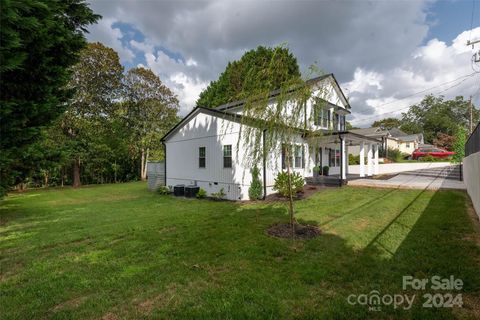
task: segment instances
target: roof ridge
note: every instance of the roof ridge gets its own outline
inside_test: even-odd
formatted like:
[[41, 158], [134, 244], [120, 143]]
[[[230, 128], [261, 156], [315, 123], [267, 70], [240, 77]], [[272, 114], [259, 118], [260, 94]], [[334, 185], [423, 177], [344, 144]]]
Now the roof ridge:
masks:
[[[235, 107], [242, 106], [245, 102], [246, 99], [238, 99], [240, 100], [236, 100], [219, 105], [212, 108], [213, 109], [219, 110], [223, 110], [230, 109]], [[311, 84], [316, 82], [327, 78], [331, 76], [335, 81], [336, 83], [343, 95], [343, 92], [335, 78], [333, 73], [329, 73], [323, 75], [306, 80], [306, 84]], [[279, 88], [272, 90], [269, 94], [269, 98], [271, 98], [275, 96], [279, 93], [281, 89]], [[344, 97], [348, 106], [348, 101], [344, 95]], [[201, 106], [196, 106], [199, 107], [203, 107]]]

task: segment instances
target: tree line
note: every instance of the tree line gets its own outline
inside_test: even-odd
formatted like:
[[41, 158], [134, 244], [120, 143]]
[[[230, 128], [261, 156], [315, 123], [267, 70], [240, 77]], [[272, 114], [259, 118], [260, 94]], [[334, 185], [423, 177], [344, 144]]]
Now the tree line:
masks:
[[470, 108], [472, 108], [472, 122], [475, 124], [480, 121], [480, 111], [474, 106], [470, 107], [470, 102], [462, 96], [458, 96], [453, 99], [448, 100], [441, 96], [427, 95], [420, 102], [409, 107], [408, 111], [402, 114], [400, 118], [387, 118], [376, 121], [371, 125], [374, 127], [383, 127], [387, 129], [397, 128], [409, 134], [423, 133], [425, 142], [449, 150], [453, 150], [456, 139], [459, 139], [459, 134], [465, 135], [469, 131], [470, 121]]
[[177, 116], [179, 105], [177, 97], [151, 70], [141, 67], [132, 68], [125, 73], [117, 52], [99, 43], [89, 43], [80, 53], [79, 62], [72, 67], [72, 74], [67, 86], [73, 93], [67, 104], [64, 112], [49, 126], [42, 129], [36, 142], [28, 146], [22, 154], [22, 160], [12, 167], [16, 172], [16, 184], [22, 188], [28, 184], [35, 186], [70, 185], [77, 187], [84, 183], [88, 184], [122, 182], [142, 179], [146, 179], [146, 162], [153, 159], [163, 159], [163, 150], [160, 137], [179, 120]]

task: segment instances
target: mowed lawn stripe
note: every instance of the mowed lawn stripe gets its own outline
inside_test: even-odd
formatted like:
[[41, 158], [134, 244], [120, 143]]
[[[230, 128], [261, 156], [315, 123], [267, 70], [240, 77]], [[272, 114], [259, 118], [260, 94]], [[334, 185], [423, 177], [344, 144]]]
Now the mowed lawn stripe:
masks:
[[[252, 318], [264, 319], [295, 318], [431, 318], [476, 317], [480, 287], [479, 270], [480, 252], [472, 222], [467, 212], [467, 197], [464, 192], [450, 191], [427, 192], [362, 188], [325, 189], [307, 199], [295, 202], [298, 220], [319, 225], [323, 232], [320, 237], [305, 241], [272, 238], [264, 232], [271, 224], [289, 221], [285, 205], [281, 203], [237, 203], [175, 198], [148, 192], [143, 182], [72, 189], [35, 190], [10, 196], [0, 204], [0, 261], [2, 268], [0, 287], [0, 302], [4, 319], [49, 318], [114, 318], [223, 319]], [[384, 307], [381, 312], [370, 312], [367, 307], [347, 303], [347, 296], [377, 290], [383, 293], [402, 293], [402, 276], [411, 275], [423, 278], [435, 275], [447, 277], [451, 274], [465, 281], [466, 308], [460, 309], [423, 309], [419, 299], [410, 311]]]

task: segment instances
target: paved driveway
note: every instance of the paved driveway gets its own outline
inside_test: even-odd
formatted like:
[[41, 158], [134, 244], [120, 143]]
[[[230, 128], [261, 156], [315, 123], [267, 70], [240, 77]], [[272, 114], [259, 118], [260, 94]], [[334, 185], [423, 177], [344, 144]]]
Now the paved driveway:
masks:
[[432, 168], [408, 171], [400, 173], [387, 180], [374, 179], [374, 178], [352, 180], [348, 182], [349, 185], [394, 188], [402, 188], [425, 189], [433, 190], [444, 189], [460, 189], [465, 190], [466, 188], [463, 181], [459, 181], [459, 175], [460, 173], [459, 166], [455, 165], [449, 165], [449, 166], [438, 168]]

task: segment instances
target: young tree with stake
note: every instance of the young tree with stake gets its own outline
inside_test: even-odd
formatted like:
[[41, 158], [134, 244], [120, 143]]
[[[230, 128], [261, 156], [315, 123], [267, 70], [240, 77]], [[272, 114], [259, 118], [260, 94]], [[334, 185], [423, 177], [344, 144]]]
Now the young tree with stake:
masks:
[[[294, 199], [292, 180], [292, 146], [308, 132], [313, 130], [309, 125], [313, 121], [308, 121], [306, 111], [307, 102], [314, 98], [312, 87], [299, 76], [286, 77], [280, 88], [276, 92], [275, 100], [272, 102], [269, 86], [252, 84], [248, 86], [251, 90], [242, 93], [245, 98], [242, 116], [242, 124], [237, 144], [245, 149], [244, 160], [246, 166], [255, 167], [263, 167], [263, 162], [270, 155], [278, 159], [283, 147], [285, 164], [288, 180], [288, 209], [292, 231], [292, 236], [295, 232]], [[248, 81], [269, 81], [280, 68], [278, 66], [283, 63], [282, 59], [278, 59], [274, 53], [267, 67], [262, 70], [263, 77], [258, 80], [252, 78]], [[322, 88], [317, 88], [316, 95], [325, 96]], [[323, 99], [318, 99], [318, 103], [322, 103]], [[310, 71], [316, 71], [312, 67]]]

